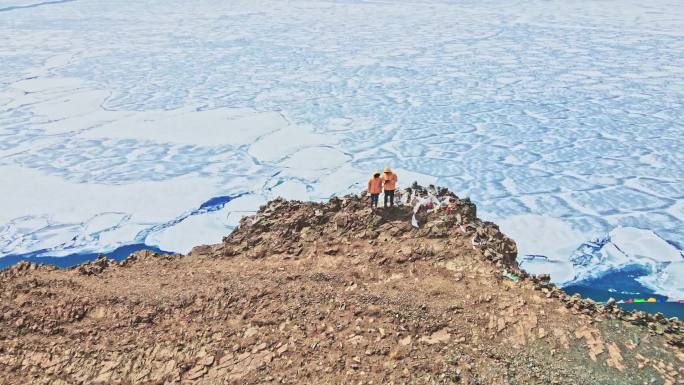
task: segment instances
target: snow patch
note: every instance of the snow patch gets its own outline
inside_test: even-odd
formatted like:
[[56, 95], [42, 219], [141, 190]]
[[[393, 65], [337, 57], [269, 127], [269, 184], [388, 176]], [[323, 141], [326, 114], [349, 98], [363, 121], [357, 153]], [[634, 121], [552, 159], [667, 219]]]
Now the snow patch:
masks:
[[268, 162], [274, 162], [282, 159], [294, 153], [303, 148], [325, 145], [329, 145], [335, 142], [330, 137], [323, 135], [314, 133], [312, 127], [303, 126], [289, 125], [260, 138], [249, 147], [249, 154], [261, 161]]
[[560, 219], [534, 214], [526, 214], [494, 219], [504, 233], [516, 241], [520, 255], [542, 255], [551, 260], [561, 260], [566, 259], [590, 236], [573, 228], [572, 225]]
[[666, 296], [673, 300], [684, 300], [684, 261], [672, 261], [660, 270], [647, 276], [637, 278], [637, 281], [652, 289], [658, 294]]
[[190, 108], [168, 111], [147, 111], [143, 113], [135, 113], [128, 117], [100, 125], [81, 134], [81, 138], [96, 138], [149, 140], [161, 143], [176, 143], [200, 146], [208, 146], [231, 145], [236, 146], [250, 144], [259, 137], [287, 126], [287, 122], [278, 114], [273, 112], [265, 113], [259, 113], [245, 109], [219, 109], [198, 111]]
[[145, 239], [145, 244], [165, 250], [172, 250], [182, 253], [187, 253], [194, 247], [199, 245], [220, 243], [223, 237], [230, 233], [244, 216], [254, 214], [259, 207], [268, 201], [265, 197], [250, 194], [233, 199], [218, 210], [213, 210], [196, 214], [190, 214], [180, 221], [169, 226], [163, 226], [158, 230], [150, 233]]
[[39, 171], [12, 166], [0, 166], [0, 194], [3, 198], [4, 210], [0, 211], [0, 233], [0, 254], [22, 254], [40, 250], [50, 251], [50, 255], [68, 254], [82, 251], [111, 250], [128, 243], [144, 228], [156, 223], [170, 221], [178, 215], [178, 208], [189, 210], [197, 207], [209, 196], [216, 196], [220, 190], [219, 184], [195, 177], [182, 177], [156, 182], [140, 182], [122, 185], [84, 184], [67, 181], [59, 177], [45, 174]]
[[282, 166], [301, 170], [312, 170], [333, 169], [341, 166], [349, 160], [349, 157], [340, 151], [336, 149], [328, 147], [310, 147], [298, 151], [290, 157], [281, 163]]

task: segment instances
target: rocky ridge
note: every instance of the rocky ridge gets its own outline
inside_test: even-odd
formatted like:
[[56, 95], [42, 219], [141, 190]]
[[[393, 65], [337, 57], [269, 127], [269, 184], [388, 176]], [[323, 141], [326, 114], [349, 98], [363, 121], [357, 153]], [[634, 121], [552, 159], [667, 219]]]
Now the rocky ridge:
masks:
[[669, 384], [684, 383], [684, 327], [678, 319], [638, 312], [626, 312], [612, 302], [601, 304], [569, 294], [549, 282], [549, 276], [530, 276], [516, 265], [517, 246], [494, 223], [478, 220], [474, 204], [442, 188], [413, 186], [401, 192], [405, 206], [371, 211], [363, 195], [334, 198], [325, 204], [274, 200], [249, 217], [219, 244], [195, 247], [188, 256], [138, 252], [119, 262], [104, 258], [66, 270], [24, 262], [0, 272], [0, 383], [71, 384], [110, 383], [172, 384], [331, 383], [378, 384], [390, 383], [461, 384]]

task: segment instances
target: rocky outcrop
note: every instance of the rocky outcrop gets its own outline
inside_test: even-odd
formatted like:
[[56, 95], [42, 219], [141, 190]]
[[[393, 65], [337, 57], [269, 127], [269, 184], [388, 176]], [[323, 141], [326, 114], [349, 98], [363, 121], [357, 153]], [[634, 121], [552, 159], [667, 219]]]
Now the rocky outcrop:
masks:
[[199, 246], [186, 255], [140, 251], [119, 262], [103, 258], [66, 270], [23, 262], [0, 273], [0, 384], [299, 384], [303, 383], [424, 384], [612, 384], [649, 383], [675, 384], [684, 377], [681, 321], [639, 312], [625, 312], [612, 302], [601, 304], [569, 295], [549, 282], [549, 276], [529, 276], [516, 265], [516, 244], [493, 223], [479, 220], [473, 203], [441, 188], [415, 186], [401, 192], [402, 206], [372, 211], [364, 195], [335, 198], [325, 203], [274, 200], [249, 217], [220, 244]]
[[[400, 192], [397, 198], [406, 202], [391, 209], [370, 210], [363, 196], [349, 196], [342, 198], [333, 198], [329, 203], [300, 202], [277, 199], [262, 207], [257, 215], [244, 218], [237, 229], [224, 239], [224, 255], [236, 255], [244, 252], [256, 258], [274, 254], [300, 255], [304, 242], [318, 241], [322, 243], [345, 239], [391, 239], [398, 242], [409, 238], [446, 239], [450, 237], [470, 237], [473, 247], [481, 251], [485, 257], [499, 266], [522, 275], [516, 260], [517, 248], [514, 241], [503, 234], [495, 223], [481, 221], [476, 215], [476, 206], [468, 199], [461, 199], [447, 189], [430, 187], [426, 189], [415, 185]], [[415, 211], [418, 227], [410, 226]]]

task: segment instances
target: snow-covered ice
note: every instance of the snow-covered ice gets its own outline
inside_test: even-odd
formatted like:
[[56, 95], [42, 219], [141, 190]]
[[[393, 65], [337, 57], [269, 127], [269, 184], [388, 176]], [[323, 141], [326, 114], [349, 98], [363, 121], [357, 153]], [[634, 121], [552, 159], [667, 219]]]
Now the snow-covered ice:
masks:
[[400, 186], [414, 181], [442, 184], [474, 199], [483, 217], [497, 221], [519, 244], [523, 265], [534, 272], [550, 272], [555, 282], [575, 284], [608, 272], [635, 266], [648, 273], [637, 280], [658, 294], [684, 299], [684, 37], [684, 3], [678, 0], [529, 0], [391, 1], [154, 1], [140, 2], [0, 0], [0, 257], [11, 255], [55, 256], [113, 250], [124, 245], [145, 243], [166, 250], [185, 252], [198, 243], [217, 242], [246, 215], [271, 198], [324, 199], [362, 189], [371, 171], [390, 165], [398, 171]]

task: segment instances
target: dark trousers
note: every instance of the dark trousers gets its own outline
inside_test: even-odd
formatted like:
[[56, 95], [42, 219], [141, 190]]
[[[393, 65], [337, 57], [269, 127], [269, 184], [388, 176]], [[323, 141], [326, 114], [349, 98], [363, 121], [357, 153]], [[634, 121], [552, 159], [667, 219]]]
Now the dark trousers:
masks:
[[393, 190], [385, 190], [384, 193], [384, 207], [387, 207], [388, 200], [389, 198], [390, 206], [393, 207], [394, 205], [394, 195], [395, 191]]
[[371, 208], [378, 207], [379, 198], [379, 194], [370, 194], [371, 200]]

